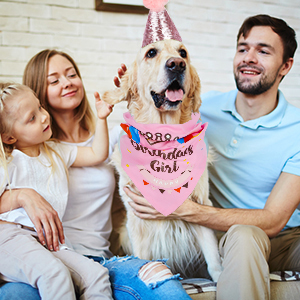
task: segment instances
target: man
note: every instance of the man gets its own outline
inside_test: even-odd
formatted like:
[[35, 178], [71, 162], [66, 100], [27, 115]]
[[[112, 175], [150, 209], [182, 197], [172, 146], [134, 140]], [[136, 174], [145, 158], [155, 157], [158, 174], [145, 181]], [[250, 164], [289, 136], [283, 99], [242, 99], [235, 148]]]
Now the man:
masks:
[[[219, 246], [224, 268], [217, 285], [217, 298], [229, 300], [256, 299], [270, 299], [270, 287], [269, 272], [280, 270], [300, 270], [300, 213], [297, 207], [300, 201], [300, 109], [288, 104], [283, 95], [278, 89], [280, 82], [292, 67], [294, 53], [297, 47], [294, 30], [282, 20], [265, 15], [256, 15], [245, 20], [238, 33], [237, 48], [233, 63], [233, 67], [237, 90], [226, 93], [211, 92], [202, 96], [203, 103], [200, 109], [203, 122], [209, 122], [206, 134], [209, 144], [215, 149], [216, 157], [214, 164], [210, 168], [210, 181], [211, 197], [214, 207], [200, 205], [188, 199], [172, 214], [167, 217], [180, 219], [202, 225], [223, 232]], [[126, 194], [134, 201], [130, 204], [135, 210], [136, 215], [145, 219], [165, 219], [144, 199], [125, 189]]]

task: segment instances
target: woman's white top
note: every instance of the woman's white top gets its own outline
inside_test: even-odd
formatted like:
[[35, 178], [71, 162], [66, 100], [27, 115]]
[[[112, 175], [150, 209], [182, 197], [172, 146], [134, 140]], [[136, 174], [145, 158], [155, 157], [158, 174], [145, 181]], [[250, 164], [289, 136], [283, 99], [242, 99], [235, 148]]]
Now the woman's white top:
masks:
[[[81, 167], [79, 168], [73, 167], [69, 169], [69, 198], [65, 214], [63, 218], [63, 224], [65, 235], [71, 243], [76, 252], [86, 255], [110, 257], [112, 255], [109, 249], [110, 244], [108, 240], [112, 230], [111, 209], [113, 194], [115, 187], [115, 179], [112, 165], [107, 164], [108, 160], [94, 167]], [[109, 134], [110, 146], [110, 154], [118, 140], [118, 138], [122, 127], [118, 126], [112, 129]], [[82, 143], [65, 143], [69, 145], [86, 146], [91, 146], [94, 136]]]

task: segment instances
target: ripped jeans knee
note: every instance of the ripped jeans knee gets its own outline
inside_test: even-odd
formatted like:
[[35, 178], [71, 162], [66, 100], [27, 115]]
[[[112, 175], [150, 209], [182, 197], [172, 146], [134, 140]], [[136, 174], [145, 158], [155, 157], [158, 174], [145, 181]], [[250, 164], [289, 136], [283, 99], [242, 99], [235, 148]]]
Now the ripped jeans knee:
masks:
[[100, 263], [109, 270], [110, 279], [112, 287], [114, 299], [119, 300], [154, 300], [152, 299], [163, 300], [167, 299], [170, 300], [189, 300], [191, 299], [184, 289], [180, 281], [180, 274], [173, 275], [172, 273], [166, 264], [166, 260], [149, 261], [132, 256], [127, 256], [125, 257], [115, 257], [108, 259], [97, 257], [90, 257]]
[[179, 275], [173, 275], [173, 274], [169, 268], [163, 262], [157, 261], [151, 261], [153, 262], [149, 262], [140, 268], [138, 275], [139, 277], [147, 286], [156, 287], [164, 282], [168, 280], [174, 279], [178, 279]]

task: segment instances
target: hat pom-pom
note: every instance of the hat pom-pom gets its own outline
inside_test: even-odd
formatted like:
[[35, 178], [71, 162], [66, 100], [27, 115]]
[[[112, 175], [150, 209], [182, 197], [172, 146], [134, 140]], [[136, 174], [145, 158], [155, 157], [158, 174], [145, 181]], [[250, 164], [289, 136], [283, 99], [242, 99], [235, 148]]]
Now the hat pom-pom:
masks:
[[164, 7], [168, 2], [168, 0], [143, 0], [143, 3], [145, 7], [153, 11], [154, 11], [158, 12], [163, 11]]

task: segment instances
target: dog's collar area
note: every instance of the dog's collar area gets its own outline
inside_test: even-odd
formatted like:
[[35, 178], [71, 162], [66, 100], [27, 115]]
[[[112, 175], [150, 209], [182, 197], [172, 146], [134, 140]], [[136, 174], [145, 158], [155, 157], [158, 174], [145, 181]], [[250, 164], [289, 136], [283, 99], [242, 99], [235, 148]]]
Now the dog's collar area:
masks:
[[159, 211], [165, 215], [172, 213], [175, 209], [179, 207], [192, 192], [205, 169], [207, 154], [204, 139], [207, 124], [198, 123], [199, 118], [199, 114], [193, 114], [191, 120], [182, 124], [144, 124], [136, 123], [130, 114], [124, 114], [124, 118], [128, 123], [121, 125], [127, 135], [122, 135], [120, 143], [120, 148], [122, 155], [122, 159], [121, 164], [123, 169], [131, 179], [137, 188], [149, 202]]
[[136, 143], [139, 144], [141, 143], [144, 147], [148, 147], [152, 145], [155, 145], [154, 149], [158, 149], [161, 145], [161, 150], [165, 149], [167, 142], [170, 146], [170, 143], [172, 143], [172, 147], [178, 147], [179, 145], [183, 145], [202, 132], [205, 127], [198, 122], [200, 114], [192, 114], [192, 120], [182, 124], [146, 124], [136, 123], [130, 113], [128, 113], [123, 115], [127, 123], [121, 123], [122, 129], [127, 133], [128, 137]]

